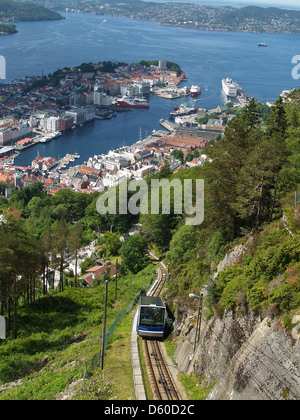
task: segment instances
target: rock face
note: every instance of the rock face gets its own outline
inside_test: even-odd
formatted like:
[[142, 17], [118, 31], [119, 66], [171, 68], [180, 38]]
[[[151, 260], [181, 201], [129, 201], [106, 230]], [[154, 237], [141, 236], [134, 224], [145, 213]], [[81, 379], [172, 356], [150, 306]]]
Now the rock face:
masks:
[[300, 340], [295, 340], [282, 328], [278, 322], [251, 316], [243, 316], [235, 317], [232, 311], [228, 311], [222, 319], [213, 317], [201, 330], [200, 340], [194, 351], [195, 327], [190, 328], [190, 320], [186, 319], [181, 331], [180, 339], [174, 356], [180, 370], [189, 374], [194, 373], [202, 378], [202, 386], [210, 386], [214, 381], [218, 381], [207, 399], [212, 400], [298, 400], [300, 396]]
[[[300, 400], [300, 339], [296, 339], [298, 334], [289, 334], [281, 325], [279, 320], [266, 318], [262, 319], [252, 313], [242, 314], [235, 314], [229, 309], [222, 317], [216, 315], [207, 322], [203, 316], [201, 320], [201, 327], [200, 340], [194, 345], [198, 313], [187, 313], [185, 318], [176, 327], [175, 333], [179, 338], [176, 351], [174, 356], [180, 370], [188, 374], [194, 373], [201, 378], [203, 386], [208, 387], [217, 382], [207, 399], [212, 400]], [[220, 271], [235, 261], [232, 255], [227, 255], [217, 270]], [[242, 249], [235, 250], [235, 255], [240, 257]]]

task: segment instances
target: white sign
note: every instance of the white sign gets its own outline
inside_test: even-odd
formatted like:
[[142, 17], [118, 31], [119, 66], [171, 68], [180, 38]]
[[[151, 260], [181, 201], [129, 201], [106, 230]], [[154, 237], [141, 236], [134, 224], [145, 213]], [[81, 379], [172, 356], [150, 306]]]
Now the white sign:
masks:
[[6, 322], [4, 317], [2, 316], [0, 316], [0, 339], [6, 339]]
[[0, 56], [0, 79], [6, 79], [6, 61], [4, 57], [2, 56]]

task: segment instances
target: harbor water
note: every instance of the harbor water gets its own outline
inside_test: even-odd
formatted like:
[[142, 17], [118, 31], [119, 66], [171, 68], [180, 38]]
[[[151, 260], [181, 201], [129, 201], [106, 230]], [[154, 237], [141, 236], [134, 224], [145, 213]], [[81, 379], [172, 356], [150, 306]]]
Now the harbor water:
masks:
[[[198, 84], [202, 90], [201, 96], [195, 100], [191, 98], [167, 99], [151, 96], [149, 109], [121, 113], [109, 120], [96, 120], [79, 127], [48, 143], [40, 143], [23, 151], [15, 160], [15, 164], [27, 166], [37, 156], [52, 156], [58, 159], [69, 153], [79, 153], [81, 157], [77, 164], [96, 154], [106, 153], [108, 150], [135, 143], [142, 133], [143, 138], [150, 134], [152, 130], [161, 128], [159, 120], [168, 118], [170, 112], [181, 103], [211, 109], [225, 102], [221, 81], [224, 77], [229, 77], [236, 81], [246, 92], [263, 102], [275, 101], [283, 90], [299, 87], [299, 81], [292, 78], [292, 57], [299, 55], [300, 35], [199, 31], [158, 25], [154, 22], [76, 13], [64, 13], [65, 20], [42, 22], [20, 22], [16, 24], [19, 33], [0, 38], [0, 55], [5, 56], [7, 80], [0, 80], [6, 83], [26, 75], [47, 75], [60, 68], [79, 65], [84, 62], [97, 62], [111, 60], [132, 63], [142, 60], [168, 60], [177, 63], [187, 74], [187, 85]], [[267, 42], [268, 48], [258, 48], [257, 42]]]

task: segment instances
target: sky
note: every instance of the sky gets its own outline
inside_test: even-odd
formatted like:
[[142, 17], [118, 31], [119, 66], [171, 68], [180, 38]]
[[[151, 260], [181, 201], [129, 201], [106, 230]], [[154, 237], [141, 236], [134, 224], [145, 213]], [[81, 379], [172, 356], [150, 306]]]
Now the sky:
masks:
[[[300, 10], [300, 0], [179, 0], [179, 2], [187, 2], [200, 4], [211, 5], [223, 5], [241, 7], [241, 6], [252, 5], [264, 7], [277, 7], [285, 9]], [[177, 1], [175, 0], [153, 0], [158, 2], [173, 1]]]
[[255, 0], [246, 0], [242, 2], [243, 1], [237, 0], [228, 0], [227, 3], [233, 3], [233, 4], [238, 2], [241, 3], [246, 3], [250, 5], [253, 4], [259, 4], [271, 6], [279, 6], [283, 7], [288, 6], [295, 6], [298, 8], [300, 8], [300, 4], [299, 0], [285, 0], [287, 1], [281, 0], [261, 0], [263, 1]]

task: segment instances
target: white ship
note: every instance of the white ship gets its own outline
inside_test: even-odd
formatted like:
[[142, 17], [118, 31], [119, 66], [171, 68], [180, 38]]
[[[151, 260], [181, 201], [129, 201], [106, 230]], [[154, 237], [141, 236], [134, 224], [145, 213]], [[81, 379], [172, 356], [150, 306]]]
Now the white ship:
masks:
[[201, 88], [197, 85], [192, 85], [190, 91], [192, 97], [195, 96], [196, 96], [200, 95], [201, 91]]
[[62, 134], [60, 131], [56, 131], [52, 137], [54, 139], [63, 135]]
[[40, 139], [40, 143], [46, 143], [52, 140], [52, 137], [44, 137]]
[[226, 95], [230, 97], [236, 97], [237, 95], [238, 87], [237, 83], [232, 81], [232, 79], [228, 78], [222, 80], [222, 84], [223, 90]]
[[131, 98], [127, 96], [123, 96], [122, 98], [117, 100], [118, 105], [125, 107], [140, 108], [149, 108], [149, 104], [145, 98], [141, 98], [137, 97]]

